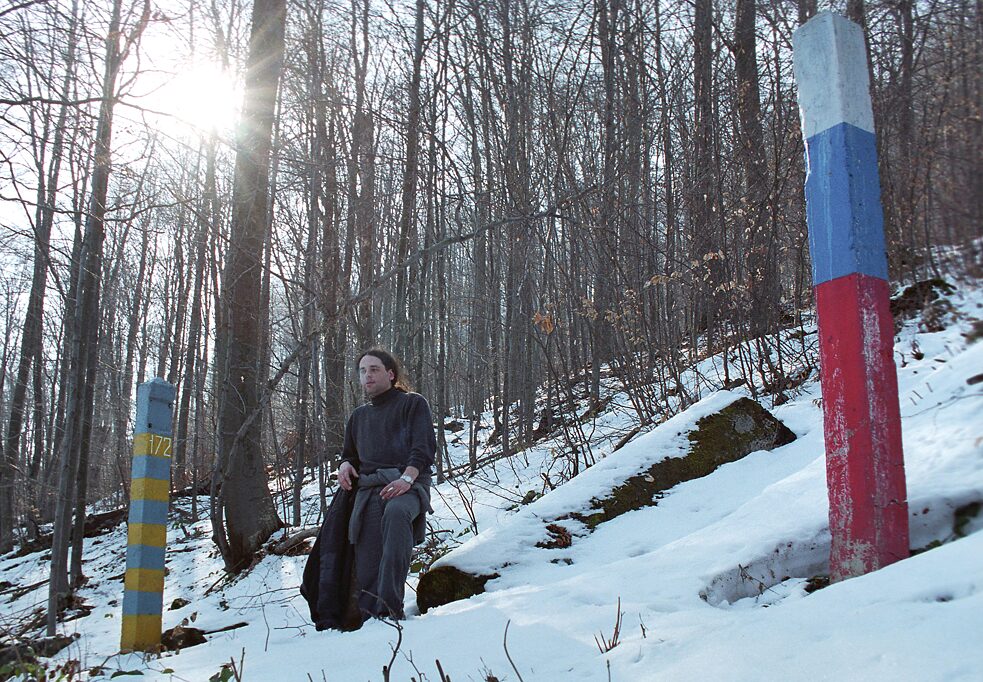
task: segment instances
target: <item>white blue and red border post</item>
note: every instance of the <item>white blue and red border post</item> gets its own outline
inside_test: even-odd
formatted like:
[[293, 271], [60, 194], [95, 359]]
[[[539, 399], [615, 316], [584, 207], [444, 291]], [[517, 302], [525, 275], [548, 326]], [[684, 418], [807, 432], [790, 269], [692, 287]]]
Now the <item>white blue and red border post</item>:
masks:
[[122, 611], [121, 649], [128, 651], [149, 649], [160, 644], [162, 632], [162, 612], [165, 566], [166, 528], [169, 499], [170, 471], [172, 444], [172, 411], [176, 388], [160, 378], [138, 385], [131, 479], [130, 509], [128, 519], [128, 540]]
[[824, 11], [799, 28], [793, 36], [794, 65], [807, 159], [806, 200], [809, 237], [818, 320], [831, 539], [830, 576], [833, 581], [860, 575], [909, 556], [909, 531], [896, 366], [893, 360], [893, 322], [889, 307], [889, 288], [875, 137], [865, 45], [861, 27], [843, 17]]

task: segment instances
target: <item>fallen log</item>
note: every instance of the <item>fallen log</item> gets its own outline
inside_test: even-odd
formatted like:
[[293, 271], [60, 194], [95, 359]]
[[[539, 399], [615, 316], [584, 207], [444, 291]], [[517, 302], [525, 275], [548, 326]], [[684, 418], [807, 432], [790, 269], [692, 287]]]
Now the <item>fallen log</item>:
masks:
[[269, 549], [270, 553], [276, 555], [285, 555], [308, 539], [317, 536], [321, 527], [313, 527], [300, 530], [275, 544]]

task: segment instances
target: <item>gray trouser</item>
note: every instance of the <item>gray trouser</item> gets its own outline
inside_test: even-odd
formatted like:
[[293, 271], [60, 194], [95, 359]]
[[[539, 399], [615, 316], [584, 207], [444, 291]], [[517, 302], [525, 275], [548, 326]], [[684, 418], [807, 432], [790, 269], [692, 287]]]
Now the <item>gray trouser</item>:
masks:
[[371, 495], [363, 513], [358, 541], [355, 546], [355, 558], [359, 608], [365, 616], [403, 617], [403, 602], [406, 578], [408, 574], [413, 545], [412, 521], [421, 513], [420, 497], [412, 491], [388, 501], [383, 500], [379, 495], [379, 488], [359, 492]]

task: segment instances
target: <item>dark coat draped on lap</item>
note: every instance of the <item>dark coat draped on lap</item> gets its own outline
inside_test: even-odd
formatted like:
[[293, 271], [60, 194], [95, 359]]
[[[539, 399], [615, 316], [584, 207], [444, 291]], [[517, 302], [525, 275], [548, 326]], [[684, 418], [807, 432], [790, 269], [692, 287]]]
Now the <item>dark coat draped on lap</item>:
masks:
[[334, 495], [318, 537], [310, 553], [303, 573], [301, 593], [308, 603], [312, 620], [318, 630], [335, 629], [348, 631], [358, 629], [364, 620], [358, 610], [355, 592], [354, 549], [348, 538], [348, 528], [356, 494], [354, 490], [350, 491], [339, 489]]

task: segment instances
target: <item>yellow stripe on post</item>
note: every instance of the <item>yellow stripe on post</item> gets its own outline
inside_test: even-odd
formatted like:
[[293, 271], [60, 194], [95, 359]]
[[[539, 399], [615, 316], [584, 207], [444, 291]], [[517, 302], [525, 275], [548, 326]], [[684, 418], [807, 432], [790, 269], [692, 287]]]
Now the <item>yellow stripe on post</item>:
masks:
[[148, 500], [165, 502], [169, 502], [169, 481], [145, 478], [133, 479], [131, 485], [131, 500]]
[[156, 547], [164, 547], [166, 544], [166, 526], [161, 524], [130, 523], [127, 532], [128, 545], [144, 545]]
[[152, 433], [140, 433], [134, 435], [134, 446], [133, 456], [147, 455], [161, 457], [170, 457], [172, 453], [172, 438]]
[[137, 591], [150, 592], [156, 591], [162, 593], [164, 584], [164, 570], [132, 568], [126, 570], [125, 574], [124, 583], [125, 589]]
[[121, 650], [128, 651], [145, 650], [160, 645], [162, 624], [162, 615], [124, 615], [122, 625]]

